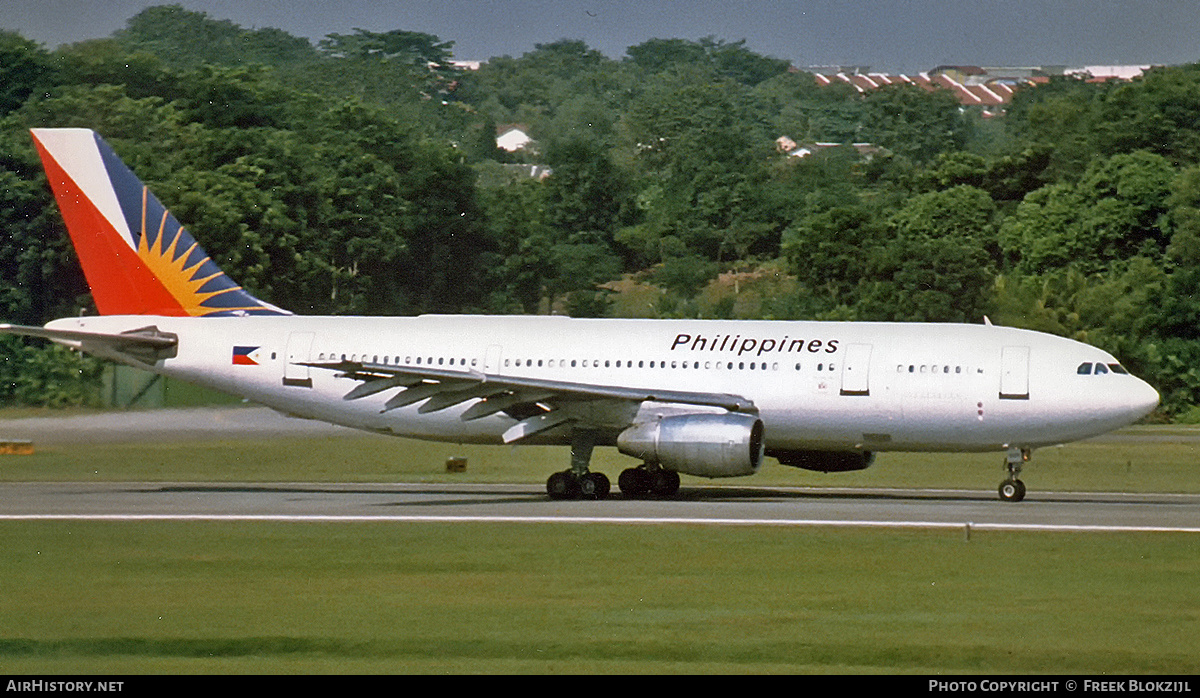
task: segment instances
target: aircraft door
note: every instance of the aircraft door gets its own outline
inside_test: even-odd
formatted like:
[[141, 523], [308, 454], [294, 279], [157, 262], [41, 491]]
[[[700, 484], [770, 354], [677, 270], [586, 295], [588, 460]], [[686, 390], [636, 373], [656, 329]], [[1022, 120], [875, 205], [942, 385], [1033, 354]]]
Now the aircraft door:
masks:
[[850, 344], [843, 362], [840, 394], [844, 396], [870, 396], [869, 379], [869, 373], [872, 345], [866, 344]]
[[310, 367], [300, 364], [310, 361], [311, 349], [314, 339], [314, 333], [296, 332], [290, 334], [287, 345], [285, 357], [283, 384], [286, 386], [312, 388], [313, 384], [310, 374]]
[[1007, 346], [1002, 349], [1000, 388], [999, 395], [1000, 399], [1021, 400], [1029, 400], [1029, 363], [1030, 351], [1029, 347], [1017, 346]]
[[500, 365], [502, 349], [500, 345], [491, 345], [487, 348], [484, 360], [483, 372], [489, 374], [495, 374], [500, 372]]

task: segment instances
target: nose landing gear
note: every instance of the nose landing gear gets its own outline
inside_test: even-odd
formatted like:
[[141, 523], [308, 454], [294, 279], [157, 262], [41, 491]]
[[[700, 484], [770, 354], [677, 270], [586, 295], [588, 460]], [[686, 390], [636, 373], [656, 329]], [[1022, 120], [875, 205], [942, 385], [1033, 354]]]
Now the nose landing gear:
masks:
[[1008, 473], [1008, 478], [999, 485], [998, 492], [1001, 500], [1011, 502], [1020, 502], [1025, 498], [1026, 488], [1023, 482], [1018, 478], [1024, 462], [1029, 460], [1031, 453], [1031, 448], [1008, 448], [1006, 459], [1006, 466]]

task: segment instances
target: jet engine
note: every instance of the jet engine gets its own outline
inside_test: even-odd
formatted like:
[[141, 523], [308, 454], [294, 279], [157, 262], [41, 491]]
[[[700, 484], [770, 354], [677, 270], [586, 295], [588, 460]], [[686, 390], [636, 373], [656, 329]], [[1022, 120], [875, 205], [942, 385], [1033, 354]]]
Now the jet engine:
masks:
[[618, 435], [617, 444], [620, 452], [680, 473], [712, 478], [749, 475], [758, 471], [762, 461], [764, 445], [762, 421], [752, 415], [729, 413], [725, 414], [699, 414], [668, 416], [631, 426]]
[[874, 453], [866, 451], [851, 451], [773, 450], [766, 454], [775, 458], [783, 465], [809, 470], [823, 472], [844, 472], [862, 470], [870, 466], [874, 459]]

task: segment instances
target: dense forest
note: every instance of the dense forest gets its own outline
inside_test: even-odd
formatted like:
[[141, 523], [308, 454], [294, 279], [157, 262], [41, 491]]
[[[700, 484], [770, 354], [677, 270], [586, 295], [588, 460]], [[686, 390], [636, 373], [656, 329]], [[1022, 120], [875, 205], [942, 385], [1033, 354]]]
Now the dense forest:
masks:
[[[453, 67], [453, 41], [408, 30], [331, 34], [315, 44], [275, 29], [249, 29], [172, 5], [144, 9], [111, 37], [48, 49], [11, 32], [0, 35], [0, 320], [30, 324], [91, 311], [91, 302], [27, 131], [32, 126], [84, 126], [98, 130], [228, 272], [259, 297], [304, 314], [533, 313], [615, 316], [994, 322], [1073, 337], [1110, 350], [1163, 393], [1162, 416], [1200, 422], [1200, 64], [1155, 68], [1133, 81], [1092, 82], [1063, 76], [1019, 91], [1001, 117], [962, 108], [948, 91], [892, 86], [860, 94], [848, 85], [819, 87], [812, 76], [749, 50], [742, 41], [654, 39], [613, 60], [575, 40], [546, 43], [519, 57], [493, 57], [473, 71]], [[5, 337], [0, 343], [0, 403], [86, 404], [98, 378], [95, 363], [56, 349]], [[496, 147], [497, 125], [522, 124], [537, 146], [514, 154]], [[846, 143], [803, 158], [787, 157], [774, 144], [781, 135], [800, 142]], [[530, 178], [528, 164], [541, 164], [550, 176]], [[854, 142], [876, 145], [869, 157], [849, 145]]]

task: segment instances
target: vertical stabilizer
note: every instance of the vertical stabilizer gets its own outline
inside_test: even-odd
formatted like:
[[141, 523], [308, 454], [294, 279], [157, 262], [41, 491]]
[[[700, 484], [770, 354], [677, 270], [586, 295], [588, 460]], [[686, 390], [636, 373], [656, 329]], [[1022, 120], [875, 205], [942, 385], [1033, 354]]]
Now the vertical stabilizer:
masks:
[[221, 316], [259, 314], [287, 314], [281, 309], [257, 299], [232, 281], [211, 259], [183, 227], [95, 132], [87, 129], [35, 129], [31, 132], [98, 309], [103, 315]]

